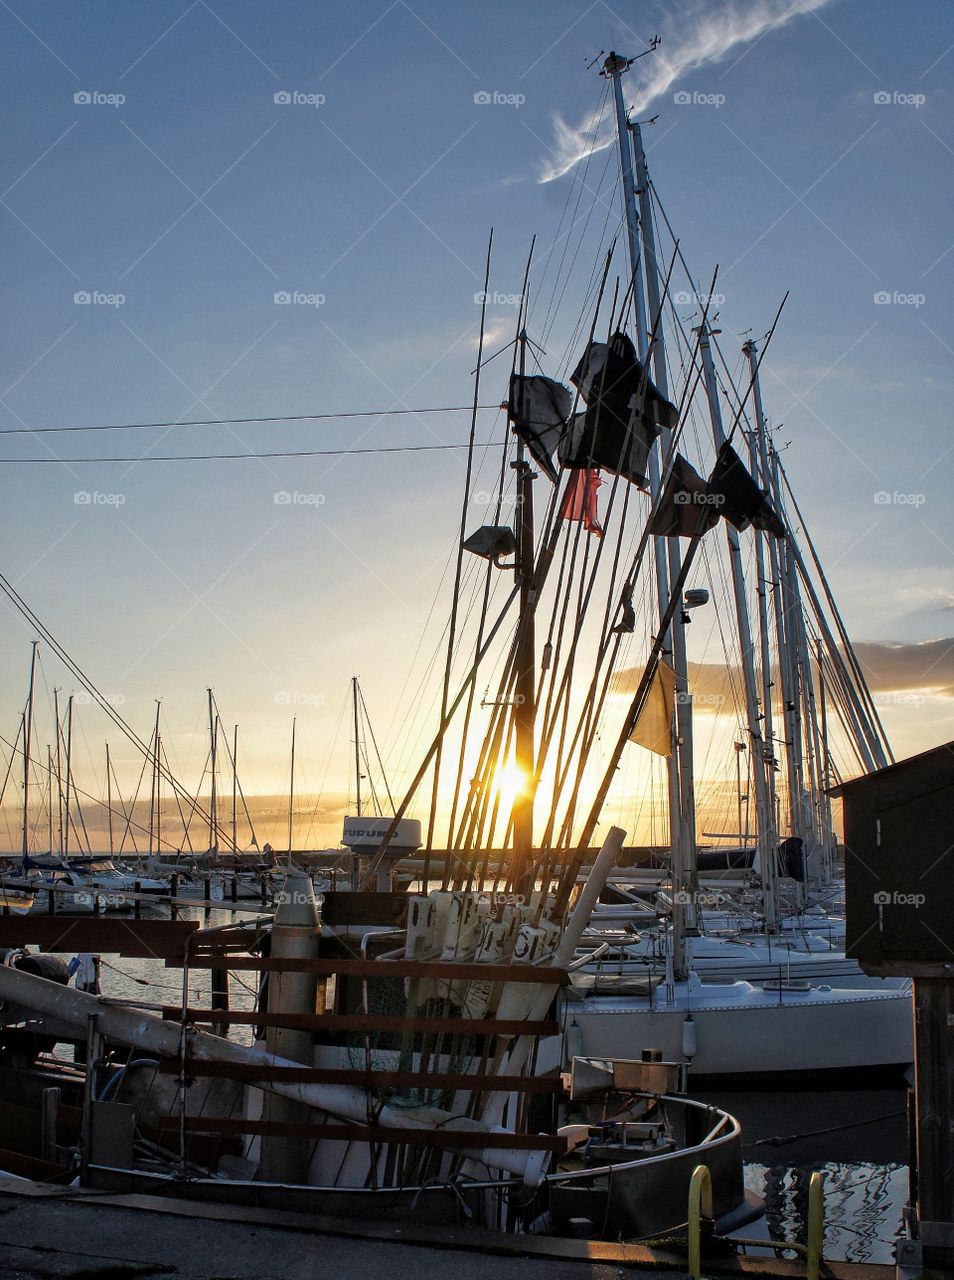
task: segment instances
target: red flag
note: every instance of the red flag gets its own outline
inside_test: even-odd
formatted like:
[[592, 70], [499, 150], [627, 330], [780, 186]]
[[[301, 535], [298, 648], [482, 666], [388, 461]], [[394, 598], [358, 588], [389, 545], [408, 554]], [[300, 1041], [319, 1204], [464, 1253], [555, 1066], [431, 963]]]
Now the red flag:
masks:
[[574, 469], [570, 471], [570, 480], [562, 498], [559, 513], [559, 519], [582, 521], [585, 529], [601, 538], [603, 531], [597, 517], [597, 491], [602, 482], [600, 469]]

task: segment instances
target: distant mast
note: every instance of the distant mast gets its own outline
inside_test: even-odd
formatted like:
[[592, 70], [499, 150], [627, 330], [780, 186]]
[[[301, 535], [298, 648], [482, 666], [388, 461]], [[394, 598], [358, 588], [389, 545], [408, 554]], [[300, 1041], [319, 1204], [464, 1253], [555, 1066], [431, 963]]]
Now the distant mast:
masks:
[[29, 826], [28, 810], [33, 717], [37, 649], [38, 641], [32, 641], [28, 699], [24, 716], [24, 752], [23, 797], [22, 850], [24, 860], [28, 854]]
[[211, 775], [210, 796], [209, 833], [209, 853], [215, 855], [218, 851], [218, 844], [217, 831], [218, 827], [217, 806], [217, 717], [215, 716], [213, 692], [210, 686], [208, 690], [208, 703], [210, 742], [210, 769]]
[[355, 783], [356, 787], [356, 816], [360, 818], [362, 814], [360, 746], [359, 728], [358, 677], [352, 676], [352, 685], [354, 748]]
[[287, 845], [288, 851], [290, 856], [293, 846], [293, 824], [294, 802], [295, 766], [296, 732], [297, 717], [293, 717], [291, 747], [290, 776]]

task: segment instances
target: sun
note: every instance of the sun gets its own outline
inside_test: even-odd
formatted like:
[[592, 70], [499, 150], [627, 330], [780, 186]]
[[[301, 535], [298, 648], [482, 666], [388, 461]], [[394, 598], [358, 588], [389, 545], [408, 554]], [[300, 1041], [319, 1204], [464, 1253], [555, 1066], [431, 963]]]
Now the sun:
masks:
[[512, 808], [514, 802], [527, 791], [527, 777], [524, 771], [513, 761], [508, 761], [497, 773], [495, 785], [499, 795], [501, 806], [507, 808]]

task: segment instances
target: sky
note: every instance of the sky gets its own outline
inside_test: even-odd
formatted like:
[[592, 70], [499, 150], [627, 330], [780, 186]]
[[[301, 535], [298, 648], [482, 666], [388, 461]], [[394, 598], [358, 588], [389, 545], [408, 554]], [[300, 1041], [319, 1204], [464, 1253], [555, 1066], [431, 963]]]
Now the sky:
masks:
[[[609, 133], [599, 132], [582, 199], [597, 210], [576, 241], [558, 238], [602, 90], [601, 52], [641, 53], [657, 33], [662, 43], [627, 72], [626, 99], [643, 122], [651, 174], [695, 274], [707, 281], [717, 265], [722, 349], [736, 360], [744, 332], [764, 333], [790, 291], [762, 373], [766, 411], [851, 634], [864, 648], [876, 697], [899, 757], [954, 738], [954, 572], [952, 390], [954, 15], [947, 0], [768, 0], [623, 4], [488, 0], [479, 6], [358, 0], [345, 8], [302, 1], [0, 3], [4, 56], [2, 149], [0, 411], [4, 575], [144, 738], [161, 698], [169, 759], [193, 787], [202, 778], [207, 689], [213, 686], [226, 728], [239, 723], [244, 787], [279, 812], [287, 789], [292, 716], [297, 716], [299, 791], [324, 798], [306, 837], [328, 841], [349, 797], [348, 682], [357, 674], [385, 757], [400, 782], [434, 724], [422, 686], [445, 616], [465, 462], [464, 443], [470, 416], [457, 412], [287, 422], [291, 416], [470, 405], [487, 240], [494, 235], [487, 341], [492, 350], [511, 339], [530, 237], [537, 236], [530, 328], [550, 340], [542, 363], [559, 377], [605, 220], [620, 215]], [[32, 629], [5, 605], [1, 719], [10, 742], [24, 705]], [[414, 452], [161, 463], [135, 457], [412, 447]], [[93, 707], [76, 706], [90, 789], [101, 787], [105, 722]], [[41, 434], [28, 429], [259, 417], [276, 423]], [[77, 687], [49, 653], [42, 655], [38, 741], [45, 743], [52, 687]], [[482, 404], [505, 398], [507, 369], [500, 360], [483, 373]], [[112, 732], [119, 771], [134, 786], [139, 762]], [[546, 324], [555, 279], [565, 281], [559, 320]]]

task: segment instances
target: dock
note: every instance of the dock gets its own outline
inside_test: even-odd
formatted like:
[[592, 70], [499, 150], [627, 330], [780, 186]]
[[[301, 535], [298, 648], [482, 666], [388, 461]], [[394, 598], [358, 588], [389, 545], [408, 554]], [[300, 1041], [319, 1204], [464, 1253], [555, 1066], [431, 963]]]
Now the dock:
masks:
[[[247, 1207], [218, 1206], [157, 1196], [112, 1194], [26, 1181], [0, 1181], [0, 1280], [73, 1280], [100, 1275], [118, 1280], [165, 1276], [185, 1280], [294, 1280], [319, 1274], [336, 1276], [336, 1280], [445, 1280], [449, 1274], [468, 1280], [615, 1280], [629, 1272], [648, 1277], [688, 1277], [685, 1256], [639, 1245], [422, 1227], [367, 1221], [350, 1221]], [[736, 1255], [705, 1259], [704, 1275], [773, 1280], [799, 1280], [806, 1275], [804, 1261]], [[883, 1265], [825, 1262], [822, 1274], [830, 1280], [895, 1280], [895, 1268]]]

